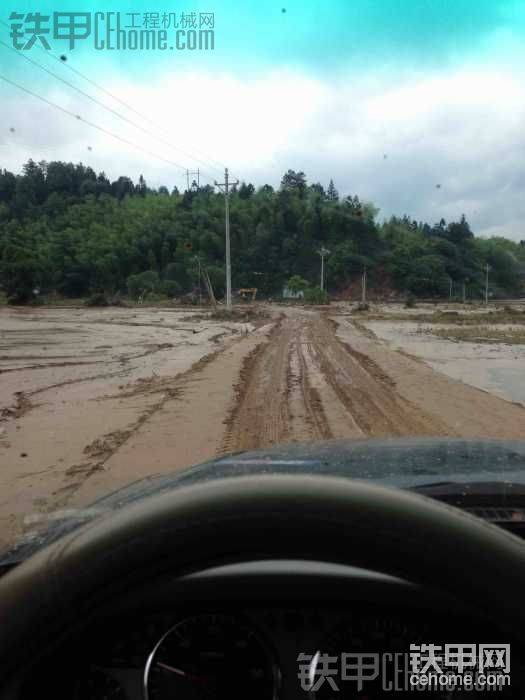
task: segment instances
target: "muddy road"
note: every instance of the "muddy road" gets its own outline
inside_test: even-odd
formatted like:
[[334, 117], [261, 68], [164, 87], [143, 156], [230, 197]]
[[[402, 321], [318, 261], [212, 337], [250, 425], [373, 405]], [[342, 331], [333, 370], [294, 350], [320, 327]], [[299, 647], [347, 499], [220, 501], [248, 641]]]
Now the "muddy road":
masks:
[[523, 438], [525, 434], [525, 408], [442, 374], [419, 359], [393, 349], [337, 306], [324, 310], [277, 306], [264, 309], [266, 316], [255, 323], [221, 322], [173, 310], [1, 309], [0, 318], [0, 548], [56, 515], [57, 510], [86, 506], [96, 498], [144, 476], [175, 471], [228, 452], [269, 446], [274, 444], [336, 438], [419, 436], [446, 436]]
[[277, 324], [268, 342], [259, 346], [245, 362], [237, 389], [237, 401], [227, 423], [228, 428], [223, 445], [225, 451], [249, 449], [287, 442], [349, 437], [378, 437], [420, 435], [445, 435], [450, 432], [446, 424], [397, 393], [395, 384], [370, 357], [359, 352], [336, 336], [336, 323], [319, 313], [300, 310], [286, 314]]

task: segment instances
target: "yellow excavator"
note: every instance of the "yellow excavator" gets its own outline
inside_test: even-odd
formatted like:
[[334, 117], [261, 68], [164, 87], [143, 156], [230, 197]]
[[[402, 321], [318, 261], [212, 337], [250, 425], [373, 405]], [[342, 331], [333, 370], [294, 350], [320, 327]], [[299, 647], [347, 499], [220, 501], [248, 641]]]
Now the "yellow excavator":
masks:
[[258, 288], [243, 288], [238, 290], [239, 296], [242, 300], [247, 301], [255, 301]]

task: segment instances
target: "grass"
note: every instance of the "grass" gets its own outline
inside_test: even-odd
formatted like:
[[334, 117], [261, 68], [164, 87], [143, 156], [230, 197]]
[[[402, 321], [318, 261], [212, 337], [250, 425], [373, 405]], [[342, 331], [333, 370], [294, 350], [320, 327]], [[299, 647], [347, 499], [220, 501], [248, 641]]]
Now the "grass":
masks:
[[452, 324], [460, 326], [473, 326], [501, 324], [525, 325], [525, 311], [506, 306], [504, 309], [491, 311], [464, 313], [460, 311], [454, 311], [438, 310], [432, 313], [414, 313], [408, 314], [404, 313], [374, 314], [369, 314], [366, 320], [404, 321], [437, 324]]
[[468, 326], [466, 327], [425, 329], [419, 332], [427, 333], [445, 339], [457, 342], [470, 342], [477, 343], [518, 345], [525, 344], [525, 328], [494, 328], [483, 326]]
[[[199, 308], [211, 308], [204, 305], [200, 307], [175, 301], [167, 297], [162, 297], [148, 298], [142, 303], [128, 296], [113, 297], [109, 295], [109, 299], [117, 300], [116, 304], [113, 300], [108, 306], [116, 306], [140, 309], [157, 308], [171, 308], [183, 311]], [[63, 297], [58, 295], [40, 296], [38, 306], [43, 308], [50, 307], [69, 307], [74, 308], [90, 306], [102, 306], [99, 304], [89, 304], [91, 297], [82, 297], [78, 298], [68, 297]], [[0, 306], [7, 305], [7, 297], [0, 292]], [[30, 302], [27, 304], [21, 305], [29, 308], [35, 305]]]

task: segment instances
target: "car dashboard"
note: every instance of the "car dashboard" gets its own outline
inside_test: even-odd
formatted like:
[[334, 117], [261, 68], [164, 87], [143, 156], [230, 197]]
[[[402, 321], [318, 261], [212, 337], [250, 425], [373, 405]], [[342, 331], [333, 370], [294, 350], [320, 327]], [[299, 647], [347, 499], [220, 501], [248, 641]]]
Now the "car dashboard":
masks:
[[[174, 580], [162, 580], [96, 614], [91, 621], [46, 656], [19, 695], [23, 699], [44, 693], [58, 700], [138, 700], [244, 698], [251, 700], [275, 700], [388, 697], [392, 690], [406, 690], [410, 645], [494, 641], [498, 632], [478, 616], [443, 595], [390, 576], [354, 568], [304, 561], [271, 561], [227, 565]], [[498, 696], [505, 698], [517, 697], [518, 667], [513, 665], [513, 688], [505, 688]], [[428, 697], [463, 697], [438, 691]]]

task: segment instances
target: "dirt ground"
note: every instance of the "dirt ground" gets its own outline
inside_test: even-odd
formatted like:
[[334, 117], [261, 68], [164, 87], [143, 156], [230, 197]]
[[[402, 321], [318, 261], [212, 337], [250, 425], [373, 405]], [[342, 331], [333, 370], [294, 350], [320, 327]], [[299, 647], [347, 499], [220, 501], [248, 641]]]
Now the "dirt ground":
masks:
[[57, 510], [85, 506], [102, 495], [141, 477], [178, 470], [224, 453], [288, 442], [338, 438], [438, 435], [522, 438], [525, 434], [525, 407], [461, 382], [381, 339], [340, 306], [318, 309], [276, 306], [266, 307], [269, 317], [254, 324], [214, 320], [171, 309], [0, 309], [0, 548]]

